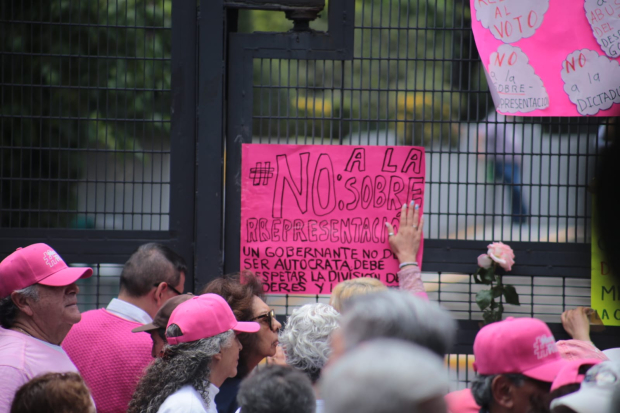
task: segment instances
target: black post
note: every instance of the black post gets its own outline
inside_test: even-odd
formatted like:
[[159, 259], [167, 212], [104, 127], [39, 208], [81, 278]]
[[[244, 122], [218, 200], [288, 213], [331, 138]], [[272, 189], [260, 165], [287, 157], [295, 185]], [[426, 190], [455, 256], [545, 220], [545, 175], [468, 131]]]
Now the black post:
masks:
[[194, 290], [196, 270], [193, 245], [194, 237], [194, 212], [195, 194], [194, 190], [196, 154], [196, 83], [197, 63], [196, 53], [197, 31], [197, 8], [194, 2], [174, 2], [172, 14], [172, 96], [171, 119], [170, 202], [170, 226], [171, 248], [184, 257], [190, 269], [194, 269], [193, 274], [186, 274], [186, 291]]
[[[198, 21], [198, 95], [196, 159], [200, 161], [196, 165], [195, 258], [195, 285], [198, 290], [212, 279], [222, 274], [223, 183], [224, 99], [226, 37], [225, 36], [225, 15], [222, 0], [202, 1]], [[195, 78], [188, 80], [193, 82]]]

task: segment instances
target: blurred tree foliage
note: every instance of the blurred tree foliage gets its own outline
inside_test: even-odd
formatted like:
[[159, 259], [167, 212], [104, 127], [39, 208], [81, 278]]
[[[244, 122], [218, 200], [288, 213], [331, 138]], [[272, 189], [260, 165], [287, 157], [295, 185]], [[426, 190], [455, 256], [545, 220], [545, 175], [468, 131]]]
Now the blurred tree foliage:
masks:
[[[458, 142], [458, 125], [463, 120], [470, 119], [481, 103], [479, 97], [464, 92], [471, 90], [486, 90], [486, 82], [481, 71], [471, 32], [469, 2], [461, 0], [356, 0], [354, 61], [314, 61], [256, 60], [254, 75], [254, 135], [275, 140], [296, 137], [298, 142], [318, 142], [328, 139], [336, 141], [348, 135], [356, 142], [356, 136], [368, 135], [370, 131], [395, 136], [399, 143], [433, 146], [454, 145]], [[240, 20], [240, 31], [286, 31], [292, 27], [281, 12], [249, 11]], [[326, 11], [321, 18], [311, 24], [312, 29], [324, 31], [328, 29]]]
[[143, 149], [156, 141], [169, 139], [170, 126], [171, 30], [172, 0], [92, 0], [88, 1], [48, 0], [43, 2], [22, 0], [1, 0], [0, 8], [0, 130], [2, 135], [0, 166], [1, 191], [0, 227], [63, 227], [84, 225], [85, 215], [76, 215], [77, 183], [86, 179], [90, 153], [108, 154], [107, 161], [120, 164], [126, 161], [148, 162]]
[[[105, 154], [111, 166], [132, 162], [149, 162], [148, 149], [170, 138], [171, 29], [172, 0], [50, 0], [46, 1], [2, 0], [0, 6], [0, 127], [2, 138], [0, 149], [0, 227], [63, 227], [87, 225], [85, 211], [78, 213], [77, 184], [92, 178], [92, 154]], [[254, 78], [255, 90], [254, 135], [265, 137], [301, 137], [299, 141], [335, 140], [372, 131], [387, 131], [405, 144], [444, 145], [456, 143], [458, 122], [467, 118], [473, 94], [460, 91], [479, 90], [487, 85], [479, 70], [470, 30], [469, 2], [465, 0], [356, 0], [355, 58], [352, 62], [256, 60]], [[240, 31], [287, 31], [293, 26], [280, 12], [250, 11], [240, 13]], [[327, 11], [311, 25], [312, 29], [327, 31]], [[99, 182], [108, 178], [103, 174], [96, 176]]]

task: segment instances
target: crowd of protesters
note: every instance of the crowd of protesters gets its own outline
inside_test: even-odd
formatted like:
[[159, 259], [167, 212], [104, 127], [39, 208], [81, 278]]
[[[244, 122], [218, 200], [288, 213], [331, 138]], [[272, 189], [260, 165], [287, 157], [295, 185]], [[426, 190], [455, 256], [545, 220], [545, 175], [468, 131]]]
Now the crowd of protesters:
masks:
[[251, 274], [228, 275], [214, 280], [195, 295], [183, 292], [187, 267], [180, 256], [160, 244], [144, 244], [128, 259], [120, 278], [120, 293], [105, 308], [80, 313], [77, 306], [78, 280], [92, 276], [92, 269], [69, 267], [49, 245], [37, 243], [17, 250], [0, 262], [0, 413], [60, 412], [201, 413], [394, 413], [398, 412], [459, 413], [530, 413], [547, 412], [608, 413], [620, 411], [620, 362], [609, 359], [591, 343], [586, 312], [581, 308], [564, 313], [562, 321], [574, 339], [557, 342], [545, 322], [531, 318], [510, 318], [482, 327], [473, 342], [476, 375], [470, 388], [449, 393], [448, 372], [443, 361], [455, 341], [457, 324], [449, 312], [427, 298], [416, 259], [423, 224], [416, 204], [404, 205], [398, 232], [388, 225], [390, 247], [400, 262], [399, 288], [393, 290], [367, 280], [348, 280], [335, 288], [329, 304], [309, 304], [294, 310], [283, 327], [264, 299], [261, 282]]

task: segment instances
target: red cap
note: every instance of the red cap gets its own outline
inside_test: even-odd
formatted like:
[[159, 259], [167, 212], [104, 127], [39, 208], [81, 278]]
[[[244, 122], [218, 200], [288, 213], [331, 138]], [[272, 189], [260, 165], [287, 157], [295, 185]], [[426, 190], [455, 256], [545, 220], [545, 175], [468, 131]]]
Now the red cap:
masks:
[[220, 296], [216, 294], [204, 294], [192, 298], [178, 305], [171, 315], [167, 327], [174, 324], [179, 326], [183, 334], [177, 337], [167, 337], [168, 344], [175, 345], [181, 343], [196, 341], [205, 338], [212, 337], [232, 329], [234, 332], [256, 333], [260, 328], [260, 324], [255, 322], [238, 322], [235, 317], [228, 303]]
[[82, 278], [89, 278], [93, 272], [91, 268], [83, 267], [68, 267], [61, 257], [49, 246], [42, 243], [38, 243], [23, 248], [19, 248], [0, 263], [0, 298], [7, 297], [13, 292], [38, 283], [47, 286], [67, 286]]
[[599, 359], [582, 359], [570, 361], [564, 368], [562, 368], [553, 382], [550, 391], [553, 391], [563, 386], [571, 384], [580, 384], [584, 379], [586, 374], [579, 374], [580, 368], [585, 365], [590, 367], [598, 364], [603, 361]]
[[532, 318], [514, 318], [510, 317], [505, 320], [490, 324], [482, 328], [477, 335], [474, 344], [475, 361], [473, 367], [479, 374], [484, 375], [519, 373], [537, 380], [552, 383], [560, 370], [567, 364], [567, 360], [561, 358], [555, 343], [555, 338], [544, 321]]

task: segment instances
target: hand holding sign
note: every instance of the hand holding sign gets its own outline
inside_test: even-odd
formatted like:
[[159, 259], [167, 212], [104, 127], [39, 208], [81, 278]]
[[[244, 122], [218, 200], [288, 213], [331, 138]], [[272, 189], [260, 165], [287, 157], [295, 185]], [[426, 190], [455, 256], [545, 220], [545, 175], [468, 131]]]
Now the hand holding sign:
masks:
[[586, 16], [591, 27], [595, 38], [607, 56], [615, 58], [620, 56], [620, 0], [586, 0], [584, 5]]
[[400, 222], [397, 232], [394, 228], [388, 221], [386, 224], [388, 231], [390, 247], [398, 259], [399, 263], [412, 262], [416, 262], [416, 259], [422, 237], [423, 218], [419, 218], [419, 206], [412, 201], [407, 209], [407, 204], [403, 204], [402, 210], [400, 216]]
[[522, 52], [520, 48], [509, 45], [501, 45], [496, 52], [491, 54], [488, 69], [489, 74], [494, 90], [494, 100], [498, 98], [499, 102], [494, 102], [497, 109], [502, 112], [513, 113], [520, 112], [524, 113], [549, 107], [549, 97], [541, 79], [535, 72], [533, 67], [528, 62], [528, 57]]
[[585, 49], [575, 51], [568, 56], [562, 65], [561, 76], [564, 82], [564, 91], [569, 95], [570, 101], [576, 105], [579, 113], [583, 115], [594, 115], [600, 110], [607, 110], [615, 103], [620, 103], [620, 66], [617, 61], [601, 56], [595, 51]]
[[[422, 263], [421, 220], [424, 192], [425, 170], [424, 147], [405, 147], [314, 145], [262, 145], [244, 144], [242, 157], [241, 268], [252, 271], [261, 278], [266, 293], [328, 294], [338, 282], [363, 277], [372, 277], [388, 285], [399, 285], [397, 260]], [[388, 237], [388, 232], [394, 233], [393, 225], [398, 225], [398, 235]], [[407, 209], [410, 200], [414, 204]], [[419, 221], [417, 229], [412, 226]]]
[[481, 23], [484, 28], [489, 29], [495, 38], [506, 43], [513, 43], [525, 38], [531, 37], [542, 24], [543, 18], [549, 7], [549, 0], [472, 0], [476, 11], [476, 19]]

